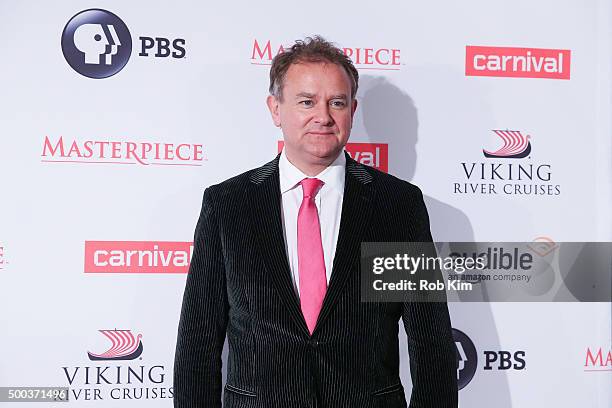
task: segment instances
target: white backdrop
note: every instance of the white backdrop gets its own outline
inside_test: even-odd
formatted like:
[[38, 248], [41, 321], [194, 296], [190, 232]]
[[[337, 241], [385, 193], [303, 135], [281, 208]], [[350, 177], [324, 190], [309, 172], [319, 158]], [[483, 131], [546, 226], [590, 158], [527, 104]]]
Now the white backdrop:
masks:
[[[435, 240], [528, 241], [544, 236], [556, 241], [612, 241], [612, 117], [611, 113], [612, 7], [607, 0], [528, 1], [396, 2], [385, 0], [367, 4], [313, 1], [306, 4], [281, 2], [174, 2], [66, 1], [58, 2], [0, 0], [2, 44], [0, 116], [0, 273], [0, 386], [70, 386], [73, 406], [171, 406], [174, 347], [186, 270], [179, 255], [188, 256], [204, 188], [273, 159], [282, 136], [273, 126], [264, 103], [267, 95], [269, 60], [281, 46], [315, 33], [349, 49], [360, 71], [359, 103], [350, 142], [367, 143], [350, 147], [366, 161], [370, 143], [386, 145], [388, 172], [420, 185], [426, 197]], [[466, 356], [475, 374], [459, 373], [465, 383], [459, 397], [462, 407], [612, 407], [612, 361], [605, 362], [611, 347], [611, 304], [562, 303], [528, 304], [449, 304], [453, 327], [467, 335], [476, 351]], [[117, 73], [105, 78], [89, 78], [73, 68], [62, 44], [63, 29], [74, 16], [91, 7], [113, 12], [129, 30], [128, 38], [117, 26], [117, 42], [106, 21], [90, 19], [107, 45], [102, 56]], [[500, 47], [497, 55], [511, 55], [510, 47], [528, 49], [537, 64], [538, 49], [570, 51], [562, 66], [569, 79], [542, 78], [535, 68], [522, 73], [489, 70], [492, 76], [467, 75], [466, 46]], [[176, 255], [167, 266], [118, 266], [120, 259], [85, 251], [86, 242], [100, 250], [98, 241], [110, 241], [105, 250], [144, 251]], [[483, 149], [494, 151], [503, 144], [493, 130], [515, 130], [529, 136], [531, 154], [523, 158], [485, 158]], [[88, 353], [103, 354], [113, 344], [99, 330], [143, 336], [125, 346], [123, 354], [142, 343], [142, 353], [125, 360], [90, 360]], [[495, 164], [545, 170], [544, 180], [501, 180], [477, 173]], [[483, 183], [497, 194], [457, 191], [454, 183]], [[136, 160], [127, 150], [154, 149], [161, 142], [161, 153]], [[409, 392], [410, 382], [405, 341], [401, 377]], [[485, 355], [510, 356], [511, 368], [497, 362], [486, 364]], [[553, 194], [517, 194], [535, 183]], [[164, 157], [164, 143], [173, 151], [186, 158]], [[464, 168], [477, 168], [469, 180]]]

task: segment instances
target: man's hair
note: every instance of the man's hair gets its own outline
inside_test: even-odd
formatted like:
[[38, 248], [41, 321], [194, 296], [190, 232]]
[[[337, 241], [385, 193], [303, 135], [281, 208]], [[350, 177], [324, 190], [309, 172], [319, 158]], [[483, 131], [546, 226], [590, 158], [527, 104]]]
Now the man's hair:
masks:
[[316, 35], [313, 37], [307, 37], [303, 40], [296, 40], [295, 44], [274, 57], [270, 71], [270, 83], [269, 90], [270, 94], [282, 101], [283, 97], [282, 94], [285, 76], [290, 66], [294, 64], [305, 62], [327, 62], [341, 66], [347, 73], [351, 81], [351, 96], [354, 100], [358, 87], [358, 83], [359, 75], [357, 70], [350, 59], [344, 54], [342, 50], [320, 36]]

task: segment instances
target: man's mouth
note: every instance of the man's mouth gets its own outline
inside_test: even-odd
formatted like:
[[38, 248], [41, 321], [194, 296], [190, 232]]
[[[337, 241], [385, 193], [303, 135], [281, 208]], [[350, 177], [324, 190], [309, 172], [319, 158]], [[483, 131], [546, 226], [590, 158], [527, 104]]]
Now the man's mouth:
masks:
[[320, 136], [330, 135], [334, 135], [334, 132], [328, 131], [310, 131], [309, 134]]

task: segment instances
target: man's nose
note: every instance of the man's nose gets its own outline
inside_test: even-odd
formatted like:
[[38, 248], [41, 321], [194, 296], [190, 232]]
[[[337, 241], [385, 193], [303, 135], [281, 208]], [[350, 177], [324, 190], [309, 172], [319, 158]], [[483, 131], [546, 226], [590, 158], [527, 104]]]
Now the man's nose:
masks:
[[328, 104], [318, 104], [315, 108], [315, 122], [324, 126], [329, 126], [333, 124], [333, 119], [330, 113], [330, 108]]

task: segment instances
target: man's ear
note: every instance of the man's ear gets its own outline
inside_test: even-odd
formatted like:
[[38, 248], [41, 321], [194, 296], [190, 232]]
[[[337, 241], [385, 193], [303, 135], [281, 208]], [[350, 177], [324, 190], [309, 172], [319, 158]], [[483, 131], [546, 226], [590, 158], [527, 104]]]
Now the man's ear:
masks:
[[357, 99], [353, 98], [351, 106], [351, 117], [353, 117], [357, 108], [358, 104]]
[[279, 109], [279, 104], [280, 104], [278, 100], [275, 96], [271, 95], [270, 94], [267, 98], [266, 102], [271, 114], [274, 124], [276, 127], [280, 127], [281, 125]]

